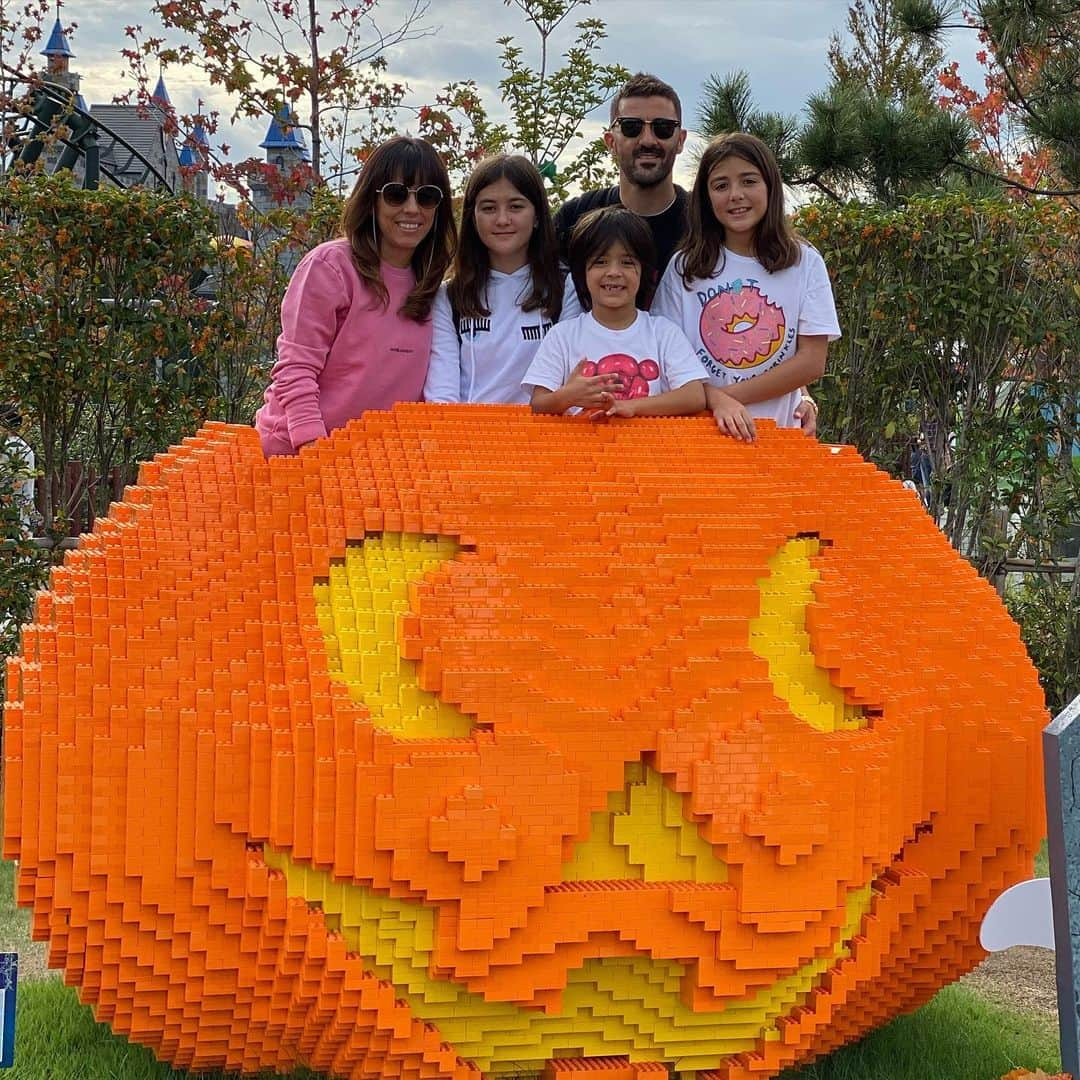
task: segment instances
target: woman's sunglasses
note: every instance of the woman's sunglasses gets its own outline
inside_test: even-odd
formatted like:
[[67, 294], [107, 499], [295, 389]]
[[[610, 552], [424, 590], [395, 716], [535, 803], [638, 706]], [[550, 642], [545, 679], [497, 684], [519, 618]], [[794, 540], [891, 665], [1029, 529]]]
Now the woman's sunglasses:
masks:
[[649, 125], [654, 136], [661, 141], [665, 141], [673, 137], [679, 127], [680, 121], [668, 118], [660, 118], [649, 120], [633, 117], [618, 117], [612, 123], [612, 128], [617, 127], [624, 137], [633, 139], [640, 136], [645, 125]]
[[416, 187], [410, 187], [400, 182], [390, 182], [375, 190], [377, 195], [381, 195], [387, 206], [396, 207], [404, 205], [407, 201], [410, 194], [414, 195], [418, 206], [423, 209], [431, 209], [437, 207], [443, 199], [443, 192], [439, 186], [427, 184]]

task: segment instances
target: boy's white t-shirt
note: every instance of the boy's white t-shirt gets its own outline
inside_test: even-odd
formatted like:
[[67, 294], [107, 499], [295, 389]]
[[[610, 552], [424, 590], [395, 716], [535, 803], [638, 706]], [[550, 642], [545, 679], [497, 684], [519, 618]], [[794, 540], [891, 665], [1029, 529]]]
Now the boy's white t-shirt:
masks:
[[[682, 328], [696, 351], [700, 368], [711, 384], [721, 387], [749, 379], [780, 364], [796, 352], [798, 335], [826, 335], [831, 342], [840, 338], [840, 331], [832, 290], [823, 259], [813, 247], [802, 243], [800, 263], [772, 274], [755, 259], [725, 249], [723, 266], [710, 278], [694, 280], [687, 289], [680, 274], [685, 261], [681, 254], [671, 261], [661, 281], [650, 311], [672, 320]], [[784, 395], [746, 406], [753, 416], [773, 419], [781, 427], [799, 427], [793, 415], [801, 397], [798, 388]]]
[[[553, 323], [541, 310], [523, 311], [520, 304], [532, 291], [531, 269], [526, 266], [511, 274], [490, 271], [485, 299], [491, 316], [479, 319], [461, 318], [459, 327], [455, 327], [446, 283], [440, 287], [432, 308], [432, 349], [424, 393], [424, 401], [446, 403], [528, 403], [529, 395], [522, 389], [521, 378]], [[571, 278], [567, 274], [560, 320], [575, 317], [581, 310]]]
[[625, 329], [613, 330], [602, 326], [589, 311], [553, 327], [541, 344], [521, 383], [530, 397], [534, 386], [556, 391], [566, 383], [581, 360], [597, 365], [595, 373], [617, 372], [622, 376], [623, 388], [615, 398], [655, 396], [706, 377], [685, 334], [672, 321], [638, 310], [634, 323]]

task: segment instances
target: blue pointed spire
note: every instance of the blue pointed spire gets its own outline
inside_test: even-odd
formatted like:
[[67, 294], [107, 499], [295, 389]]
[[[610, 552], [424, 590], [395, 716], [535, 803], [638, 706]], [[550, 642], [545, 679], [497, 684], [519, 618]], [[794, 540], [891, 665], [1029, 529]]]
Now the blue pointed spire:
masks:
[[166, 108], [171, 108], [172, 104], [163, 79], [163, 75], [159, 74], [159, 78], [156, 86], [151, 96], [152, 101]]
[[180, 167], [191, 167], [200, 164], [196, 156], [194, 151], [190, 145], [184, 145], [181, 150], [178, 159]]
[[271, 120], [265, 139], [258, 145], [265, 149], [288, 149], [298, 151], [303, 162], [310, 162], [310, 156], [301, 130], [296, 126], [297, 122], [296, 116], [287, 105], [283, 105]]
[[42, 54], [48, 57], [59, 57], [72, 58], [76, 55], [71, 51], [59, 17], [57, 17], [49, 39]]
[[196, 120], [191, 133], [191, 138], [194, 143], [201, 148], [208, 148], [210, 144], [205, 128], [200, 120]]

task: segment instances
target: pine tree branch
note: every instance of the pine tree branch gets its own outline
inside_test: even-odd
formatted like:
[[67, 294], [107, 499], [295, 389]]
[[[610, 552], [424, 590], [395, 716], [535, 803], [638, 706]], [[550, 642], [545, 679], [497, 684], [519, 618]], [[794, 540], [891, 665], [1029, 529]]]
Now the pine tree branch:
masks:
[[816, 174], [803, 178], [795, 178], [787, 182], [792, 186], [812, 186], [818, 189], [829, 198], [839, 205], [845, 201], [821, 179], [820, 174]]
[[1007, 187], [1011, 187], [1035, 195], [1067, 198], [1080, 196], [1080, 188], [1068, 189], [1046, 189], [1034, 187], [1017, 180], [1013, 180], [1000, 174], [959, 159], [954, 159], [953, 164], [967, 171], [996, 181]]

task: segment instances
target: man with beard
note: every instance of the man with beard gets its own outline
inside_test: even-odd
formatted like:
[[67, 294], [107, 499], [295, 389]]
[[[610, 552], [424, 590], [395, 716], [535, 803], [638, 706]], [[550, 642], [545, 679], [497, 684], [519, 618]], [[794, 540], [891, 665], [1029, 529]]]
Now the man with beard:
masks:
[[671, 180], [675, 158], [683, 149], [687, 131], [682, 127], [680, 98], [672, 87], [653, 75], [638, 72], [622, 87], [611, 103], [611, 123], [603, 138], [619, 166], [620, 178], [618, 186], [585, 193], [564, 203], [556, 214], [555, 225], [562, 257], [566, 259], [570, 233], [581, 216], [594, 209], [620, 204], [640, 215], [652, 231], [657, 258], [653, 288], [658, 281], [686, 229], [687, 193]]
[[[676, 156], [682, 151], [687, 134], [682, 125], [681, 102], [674, 88], [652, 74], [636, 73], [625, 83], [611, 102], [609, 129], [604, 134], [604, 141], [619, 166], [619, 185], [586, 193], [566, 201], [555, 215], [554, 223], [562, 260], [566, 262], [570, 235], [577, 221], [589, 211], [619, 203], [641, 216], [651, 230], [656, 251], [656, 265], [648, 295], [647, 309], [657, 285], [686, 230], [688, 193], [673, 183], [672, 174]], [[817, 424], [817, 404], [804, 387], [801, 402], [794, 412], [805, 435], [815, 436]]]

